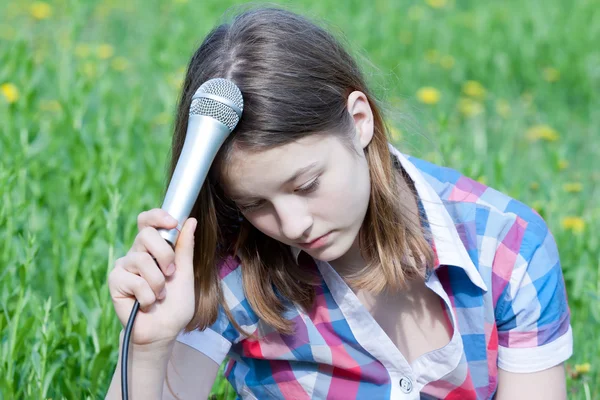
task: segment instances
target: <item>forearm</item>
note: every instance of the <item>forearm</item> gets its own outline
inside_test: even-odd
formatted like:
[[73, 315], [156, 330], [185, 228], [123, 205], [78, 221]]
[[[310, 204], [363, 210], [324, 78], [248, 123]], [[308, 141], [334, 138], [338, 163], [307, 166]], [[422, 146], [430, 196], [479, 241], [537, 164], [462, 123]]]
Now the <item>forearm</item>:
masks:
[[[162, 399], [163, 386], [166, 376], [167, 366], [173, 346], [173, 342], [162, 346], [131, 346], [129, 350], [128, 363], [128, 380], [129, 398], [133, 400], [142, 399]], [[123, 344], [123, 332], [121, 332], [119, 350], [119, 359], [107, 394], [105, 399], [121, 399], [121, 368], [122, 364], [121, 355], [121, 351]]]
[[566, 379], [564, 365], [561, 364], [556, 366], [542, 371], [530, 373], [515, 373], [509, 372], [499, 369], [497, 394], [495, 400], [516, 400], [520, 399], [535, 400], [566, 400]]

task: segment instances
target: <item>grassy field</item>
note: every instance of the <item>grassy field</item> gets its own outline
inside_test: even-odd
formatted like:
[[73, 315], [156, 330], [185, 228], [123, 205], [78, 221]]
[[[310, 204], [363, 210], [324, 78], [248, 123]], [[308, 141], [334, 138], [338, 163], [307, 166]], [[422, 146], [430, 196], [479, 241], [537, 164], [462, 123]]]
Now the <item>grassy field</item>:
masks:
[[[106, 278], [116, 259], [125, 254], [135, 236], [137, 213], [161, 205], [175, 104], [186, 63], [202, 39], [227, 8], [222, 1], [92, 1], [58, 0], [46, 3], [0, 1], [0, 303], [0, 399], [103, 398], [117, 361], [119, 324], [108, 295]], [[344, 32], [375, 90], [388, 107], [394, 142], [405, 152], [451, 166], [534, 207], [546, 218], [558, 242], [567, 285], [575, 340], [574, 356], [568, 361], [570, 399], [600, 399], [600, 347], [597, 337], [600, 325], [600, 169], [597, 164], [600, 151], [600, 0], [409, 1], [295, 1], [292, 9], [324, 21], [336, 33]], [[227, 384], [221, 379], [214, 386], [215, 398], [224, 398]]]

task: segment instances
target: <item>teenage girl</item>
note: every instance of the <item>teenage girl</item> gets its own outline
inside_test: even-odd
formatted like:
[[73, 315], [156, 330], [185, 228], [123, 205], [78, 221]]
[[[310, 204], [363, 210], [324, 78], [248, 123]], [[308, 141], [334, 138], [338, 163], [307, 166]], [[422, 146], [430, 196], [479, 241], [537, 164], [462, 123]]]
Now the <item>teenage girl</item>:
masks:
[[[221, 148], [174, 250], [158, 235], [157, 228], [175, 228], [178, 222], [159, 208], [140, 213], [137, 220], [139, 231], [128, 254], [117, 260], [108, 280], [111, 294], [119, 320], [125, 326], [135, 299], [142, 305], [131, 336], [130, 391], [132, 399], [207, 398], [221, 363], [228, 357], [225, 375], [241, 399], [491, 399], [566, 399], [564, 362], [572, 354], [572, 332], [563, 278], [555, 241], [541, 217], [527, 206], [452, 170], [405, 155], [389, 143], [383, 115], [355, 62], [331, 34], [302, 17], [281, 9], [263, 8], [247, 11], [210, 32], [190, 61], [178, 107], [171, 159], [172, 174], [184, 142], [192, 96], [202, 83], [213, 78], [228, 78], [240, 88], [245, 102], [242, 119]], [[106, 398], [120, 397], [120, 360]]]

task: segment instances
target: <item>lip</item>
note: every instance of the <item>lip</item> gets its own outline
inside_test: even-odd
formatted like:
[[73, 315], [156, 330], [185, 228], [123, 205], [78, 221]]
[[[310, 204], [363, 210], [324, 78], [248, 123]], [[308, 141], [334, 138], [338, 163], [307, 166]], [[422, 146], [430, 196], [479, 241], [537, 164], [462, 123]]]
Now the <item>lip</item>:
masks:
[[298, 247], [299, 246], [303, 248], [312, 249], [316, 248], [321, 247], [327, 243], [327, 240], [331, 232], [329, 232], [326, 234], [321, 236], [310, 242], [302, 243], [298, 243]]

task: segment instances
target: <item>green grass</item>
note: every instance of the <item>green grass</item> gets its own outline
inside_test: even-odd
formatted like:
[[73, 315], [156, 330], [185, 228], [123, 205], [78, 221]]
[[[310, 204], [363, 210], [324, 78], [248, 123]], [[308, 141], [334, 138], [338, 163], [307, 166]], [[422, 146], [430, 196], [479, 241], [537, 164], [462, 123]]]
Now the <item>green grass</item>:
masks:
[[[222, 1], [51, 1], [52, 14], [39, 22], [31, 17], [28, 1], [0, 3], [0, 84], [12, 83], [20, 94], [13, 104], [0, 95], [0, 398], [99, 398], [105, 395], [117, 357], [119, 324], [112, 307], [105, 279], [116, 258], [126, 253], [136, 233], [136, 216], [140, 211], [160, 206], [176, 98], [183, 68], [203, 37], [226, 9]], [[452, 167], [537, 208], [550, 225], [558, 243], [568, 290], [576, 350], [567, 367], [590, 362], [591, 372], [568, 377], [570, 399], [600, 398], [600, 347], [596, 338], [600, 325], [600, 201], [599, 135], [600, 117], [600, 2], [596, 0], [560, 0], [450, 1], [440, 10], [420, 1], [304, 1], [295, 2], [294, 10], [325, 20], [335, 32], [344, 31], [356, 55], [367, 55], [373, 65], [360, 58], [370, 82], [388, 106], [390, 123], [397, 128], [396, 144], [404, 151]], [[477, 81], [486, 89], [484, 98], [467, 100], [462, 88], [467, 80]], [[442, 95], [435, 105], [422, 104], [415, 95], [421, 87], [433, 87]], [[545, 139], [529, 140], [527, 130], [541, 124], [551, 128]], [[214, 392], [220, 399], [228, 386], [222, 379], [215, 384]], [[115, 52], [100, 58], [97, 45], [111, 45]], [[575, 217], [575, 227], [569, 228], [567, 217]]]

